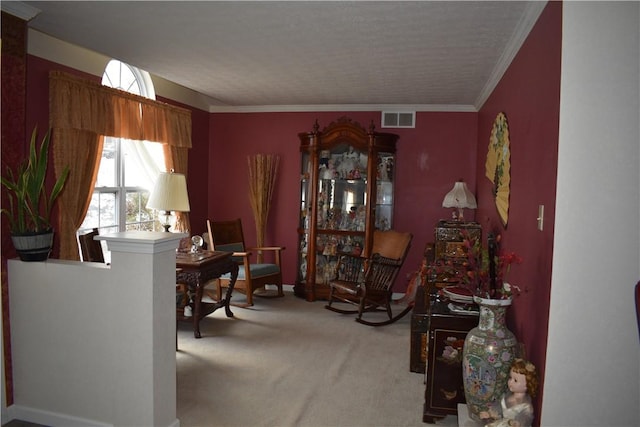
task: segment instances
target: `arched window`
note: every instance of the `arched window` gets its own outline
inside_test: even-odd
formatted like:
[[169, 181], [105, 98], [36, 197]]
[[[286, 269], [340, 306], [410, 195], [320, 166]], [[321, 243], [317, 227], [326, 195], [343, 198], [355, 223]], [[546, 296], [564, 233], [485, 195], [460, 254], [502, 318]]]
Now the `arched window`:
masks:
[[[146, 141], [133, 141], [121, 138], [105, 137], [98, 175], [88, 211], [78, 233], [82, 234], [94, 228], [98, 228], [101, 234], [112, 232], [134, 230], [161, 230], [156, 213], [152, 210], [147, 210], [146, 205], [150, 191], [159, 173], [165, 170], [162, 144]], [[112, 60], [106, 65], [101, 84], [135, 94], [155, 99], [153, 85], [148, 73], [117, 60]]]

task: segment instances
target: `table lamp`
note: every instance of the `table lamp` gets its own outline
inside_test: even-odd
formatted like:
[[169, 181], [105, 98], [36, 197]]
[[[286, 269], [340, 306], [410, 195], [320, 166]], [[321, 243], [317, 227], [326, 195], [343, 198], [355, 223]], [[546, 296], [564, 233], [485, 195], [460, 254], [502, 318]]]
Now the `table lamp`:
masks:
[[147, 208], [164, 212], [165, 219], [163, 225], [165, 232], [169, 232], [170, 225], [170, 219], [172, 212], [190, 212], [190, 207], [187, 190], [185, 174], [171, 172], [165, 173], [160, 173], [147, 203]]
[[466, 183], [461, 180], [454, 184], [453, 189], [445, 195], [442, 206], [446, 208], [453, 208], [458, 209], [453, 211], [453, 219], [457, 221], [464, 221], [463, 208], [477, 209], [477, 204], [474, 196], [467, 187]]

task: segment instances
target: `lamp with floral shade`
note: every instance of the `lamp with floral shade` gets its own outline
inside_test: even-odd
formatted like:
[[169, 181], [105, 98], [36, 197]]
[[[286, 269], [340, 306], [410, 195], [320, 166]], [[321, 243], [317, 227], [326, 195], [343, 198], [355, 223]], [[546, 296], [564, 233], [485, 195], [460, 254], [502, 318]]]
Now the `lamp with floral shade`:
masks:
[[460, 180], [454, 184], [453, 189], [446, 194], [443, 201], [442, 206], [446, 208], [454, 208], [452, 215], [454, 221], [464, 221], [463, 209], [467, 208], [470, 209], [477, 209], [477, 204], [476, 199], [469, 189], [464, 181]]

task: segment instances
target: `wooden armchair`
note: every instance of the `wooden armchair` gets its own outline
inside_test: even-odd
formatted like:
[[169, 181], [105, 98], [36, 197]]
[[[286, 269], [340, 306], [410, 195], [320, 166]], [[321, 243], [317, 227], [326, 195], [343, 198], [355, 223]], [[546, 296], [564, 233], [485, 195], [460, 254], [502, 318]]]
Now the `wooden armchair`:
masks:
[[[246, 294], [248, 307], [253, 305], [253, 295], [256, 290], [264, 290], [265, 285], [269, 284], [278, 286], [276, 295], [263, 292], [255, 294], [262, 297], [280, 297], [284, 296], [282, 285], [281, 260], [281, 251], [286, 248], [280, 246], [268, 247], [256, 247], [250, 248], [245, 245], [241, 219], [226, 221], [207, 221], [209, 241], [208, 245], [212, 250], [234, 252], [234, 257], [239, 265], [239, 272], [234, 288]], [[272, 253], [273, 262], [256, 263], [251, 261], [253, 254], [258, 251]], [[222, 287], [228, 286], [230, 279], [230, 275], [225, 275], [217, 279], [217, 297], [219, 301], [222, 294]]]
[[[408, 313], [412, 309], [409, 307], [394, 317], [391, 309], [393, 286], [398, 273], [405, 260], [412, 238], [412, 234], [390, 231], [375, 231], [371, 258], [364, 258], [345, 255], [339, 258], [335, 278], [329, 282], [330, 291], [329, 300], [325, 308], [329, 310], [344, 314], [357, 314], [356, 321], [371, 326], [378, 326], [387, 325], [396, 321]], [[385, 311], [389, 320], [381, 321], [369, 321], [362, 318], [366, 312]], [[336, 307], [333, 303], [344, 303], [357, 307], [350, 309]]]
[[102, 246], [100, 241], [93, 239], [100, 234], [99, 233], [98, 229], [94, 228], [91, 232], [78, 236], [81, 252], [83, 262], [91, 262], [104, 263], [105, 261]]

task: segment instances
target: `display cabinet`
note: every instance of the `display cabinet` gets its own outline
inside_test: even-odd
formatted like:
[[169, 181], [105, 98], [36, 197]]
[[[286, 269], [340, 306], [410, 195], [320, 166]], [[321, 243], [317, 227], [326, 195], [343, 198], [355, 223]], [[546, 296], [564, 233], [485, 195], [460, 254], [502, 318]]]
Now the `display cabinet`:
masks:
[[373, 122], [368, 130], [344, 116], [321, 130], [317, 120], [312, 131], [299, 134], [301, 155], [300, 221], [298, 227], [299, 242], [298, 253], [298, 277], [294, 290], [297, 296], [303, 297], [310, 301], [327, 298], [329, 291], [328, 282], [333, 276], [338, 257], [344, 254], [368, 256], [372, 241], [374, 229], [388, 230], [392, 227], [393, 217], [395, 153], [398, 136], [394, 134], [375, 132]]

